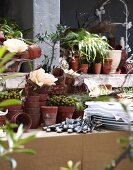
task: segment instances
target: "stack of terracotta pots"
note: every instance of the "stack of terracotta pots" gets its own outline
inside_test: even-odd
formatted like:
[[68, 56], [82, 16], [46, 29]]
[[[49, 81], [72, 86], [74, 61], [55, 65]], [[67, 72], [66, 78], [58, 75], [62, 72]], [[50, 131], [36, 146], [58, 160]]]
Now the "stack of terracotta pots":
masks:
[[40, 104], [39, 99], [40, 101], [40, 96], [35, 95], [33, 96], [27, 96], [24, 106], [25, 108], [25, 112], [31, 117], [32, 121], [32, 123], [31, 128], [34, 129], [38, 128], [40, 124], [40, 115], [41, 117], [40, 110]]
[[61, 68], [55, 68], [52, 70], [52, 74], [57, 78], [59, 79], [55, 82], [57, 84], [53, 86], [52, 86], [50, 91], [51, 95], [60, 95], [65, 93], [66, 86], [65, 82], [66, 78], [66, 75], [63, 69]]

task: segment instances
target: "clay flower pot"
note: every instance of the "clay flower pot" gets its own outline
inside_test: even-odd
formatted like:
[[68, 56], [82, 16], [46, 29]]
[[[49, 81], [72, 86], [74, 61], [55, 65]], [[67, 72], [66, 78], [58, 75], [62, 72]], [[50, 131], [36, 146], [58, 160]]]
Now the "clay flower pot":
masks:
[[65, 84], [68, 85], [74, 85], [75, 80], [74, 76], [67, 74], [66, 73], [66, 77]]
[[102, 67], [102, 73], [105, 74], [110, 74], [112, 66], [112, 59], [110, 58], [106, 58], [108, 59], [105, 59], [103, 64]]
[[30, 116], [30, 117], [32, 121], [32, 124], [30, 128], [33, 129], [37, 129], [40, 125], [40, 115], [42, 114], [38, 114], [34, 113], [36, 114], [33, 113], [28, 115]]
[[32, 123], [30, 129], [37, 129], [40, 125], [40, 118], [41, 114], [35, 114], [37, 113], [33, 114], [35, 113], [32, 113], [28, 114], [30, 117], [32, 121]]
[[20, 113], [18, 114], [23, 114], [24, 113], [23, 110], [12, 110], [8, 111], [8, 112], [6, 116], [6, 117], [10, 122], [13, 116], [14, 115]]
[[71, 58], [69, 63], [70, 69], [71, 69], [76, 72], [77, 71], [78, 71], [79, 64], [79, 60], [78, 57], [74, 56], [75, 57]]
[[47, 126], [52, 125], [56, 123], [56, 119], [57, 115], [58, 107], [54, 106], [42, 106], [41, 108], [41, 112], [44, 125], [45, 126]]
[[21, 53], [15, 53], [17, 54], [13, 57], [19, 59], [20, 59], [24, 60], [22, 59], [30, 59], [30, 55], [28, 50], [25, 51]]
[[73, 116], [74, 110], [75, 112], [75, 107], [73, 106], [59, 106], [58, 109], [57, 119], [57, 123], [59, 123], [66, 120], [66, 118], [70, 118], [70, 120]]
[[38, 96], [36, 95], [34, 96], [27, 96], [26, 101], [29, 102], [39, 102], [40, 98], [39, 94]]
[[40, 109], [41, 107], [42, 106], [47, 106], [47, 101], [40, 101], [39, 103], [40, 105]]
[[79, 69], [81, 73], [87, 74], [88, 72], [88, 66], [89, 68], [88, 64], [80, 64], [80, 68]]
[[31, 124], [32, 126], [32, 121], [29, 115], [25, 113], [18, 113], [20, 112], [14, 114], [10, 114], [10, 120], [12, 123], [16, 123], [18, 125], [23, 124], [23, 127], [26, 132], [29, 128], [30, 130]]
[[40, 57], [41, 55], [41, 48], [38, 46], [34, 44], [32, 46], [31, 44], [28, 48], [29, 53], [30, 55], [30, 59], [35, 59]]
[[5, 40], [4, 34], [1, 30], [0, 32], [0, 40], [1, 44], [0, 42], [1, 45]]
[[29, 114], [40, 114], [40, 108], [25, 108], [25, 112]]
[[[133, 75], [133, 63], [127, 63], [121, 67], [121, 71], [123, 74], [127, 74], [129, 71], [131, 75], [132, 73]], [[130, 70], [131, 70], [131, 71], [130, 72]]]
[[6, 120], [6, 116], [2, 115], [1, 117], [0, 115], [0, 126], [3, 126], [5, 124]]
[[93, 65], [93, 69], [95, 74], [100, 74], [101, 70], [101, 63], [94, 63]]
[[58, 78], [58, 81], [57, 79], [56, 84], [60, 84], [64, 85], [65, 84], [65, 80], [66, 78], [64, 70], [60, 68], [55, 68], [52, 70], [52, 74], [56, 77], [54, 78]]
[[38, 94], [39, 96], [39, 100], [40, 102], [47, 101], [49, 97], [47, 93], [45, 94]]
[[22, 110], [22, 105], [13, 105], [9, 106], [6, 106], [6, 109], [8, 109], [8, 111], [17, 110]]
[[39, 108], [40, 107], [40, 103], [38, 102], [25, 102], [24, 106], [25, 104], [25, 108]]

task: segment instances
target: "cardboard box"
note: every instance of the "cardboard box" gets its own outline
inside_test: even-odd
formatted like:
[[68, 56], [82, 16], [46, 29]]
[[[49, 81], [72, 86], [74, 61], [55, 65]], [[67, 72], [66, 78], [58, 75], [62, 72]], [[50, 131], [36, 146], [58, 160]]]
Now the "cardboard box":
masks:
[[[18, 167], [17, 170], [59, 170], [61, 166], [67, 166], [67, 161], [71, 159], [74, 163], [80, 161], [81, 161], [81, 165], [79, 170], [104, 170], [105, 166], [122, 151], [120, 147], [116, 142], [116, 139], [119, 137], [127, 136], [127, 132], [117, 132], [108, 131], [104, 132], [95, 132], [91, 134], [66, 134], [68, 133], [59, 134], [51, 132], [51, 133], [42, 132], [41, 136], [26, 145], [27, 148], [31, 148], [36, 151], [36, 154], [32, 156], [30, 155], [21, 154], [15, 155], [15, 159], [16, 158], [18, 163]], [[133, 169], [133, 162], [130, 162], [126, 157], [120, 164], [116, 169], [119, 170], [129, 170]], [[0, 165], [2, 170], [8, 170], [10, 169], [5, 162], [1, 162], [3, 163]]]

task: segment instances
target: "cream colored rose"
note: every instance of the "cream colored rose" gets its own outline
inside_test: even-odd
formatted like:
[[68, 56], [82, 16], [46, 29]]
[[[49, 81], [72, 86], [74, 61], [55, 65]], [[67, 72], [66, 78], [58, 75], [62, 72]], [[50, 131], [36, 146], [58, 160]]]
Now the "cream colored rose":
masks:
[[55, 81], [59, 80], [52, 75], [53, 74], [45, 73], [45, 69], [44, 71], [41, 67], [40, 69], [30, 72], [30, 74], [29, 79], [39, 86], [47, 85], [48, 86], [55, 85]]
[[3, 42], [3, 44], [7, 49], [9, 52], [21, 53], [22, 52], [26, 51], [28, 49], [28, 45], [23, 41], [18, 39], [7, 39], [7, 40]]

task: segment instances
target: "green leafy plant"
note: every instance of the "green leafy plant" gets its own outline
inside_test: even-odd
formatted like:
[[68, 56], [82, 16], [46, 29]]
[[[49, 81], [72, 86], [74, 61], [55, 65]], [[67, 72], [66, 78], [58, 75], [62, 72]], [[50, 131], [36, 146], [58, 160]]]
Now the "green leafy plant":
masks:
[[[133, 160], [133, 134], [131, 132], [132, 128], [131, 130], [131, 124], [129, 121], [128, 125], [128, 129], [129, 133], [128, 138], [118, 138], [117, 141], [121, 146], [123, 150], [116, 158], [112, 160], [110, 164], [108, 164], [105, 168], [105, 170], [111, 170], [115, 169], [122, 160], [127, 156], [128, 156], [128, 157], [132, 162]], [[129, 113], [128, 115], [128, 111], [127, 104], [123, 102], [120, 102], [121, 106], [122, 106], [124, 111], [125, 111], [125, 115], [126, 113], [129, 117], [130, 119]]]
[[107, 51], [108, 51], [110, 47], [105, 36], [99, 36], [98, 34], [94, 34], [90, 33], [87, 31], [83, 29], [78, 29], [80, 30], [73, 32], [75, 31], [68, 31], [65, 36], [62, 40], [62, 45], [68, 47], [73, 50], [73, 49], [77, 49], [77, 50], [80, 55], [80, 59], [86, 59], [89, 63], [89, 61], [94, 62], [95, 62], [97, 56], [99, 56], [102, 61], [107, 57]]
[[[18, 25], [15, 20], [8, 20], [4, 18], [3, 17], [0, 21], [0, 32], [1, 30], [4, 34], [5, 39], [18, 38], [23, 38], [23, 34], [24, 35], [28, 34], [31, 30], [31, 29], [22, 30]], [[29, 42], [32, 42], [28, 40], [26, 40]]]
[[[18, 128], [17, 133], [14, 132], [14, 128], [18, 127], [17, 126], [16, 124], [12, 124], [7, 122], [6, 125], [0, 127], [0, 131], [4, 132], [6, 137], [6, 139], [2, 140], [4, 139], [0, 138], [0, 161], [2, 160], [6, 160], [8, 161], [11, 168], [11, 169], [15, 169], [17, 165], [17, 163], [15, 159], [10, 156], [14, 153], [25, 153], [32, 154], [35, 152], [29, 149], [25, 149], [24, 147], [24, 144], [32, 140], [35, 136], [36, 135], [29, 135], [28, 137], [24, 138], [23, 135], [23, 125], [20, 125]], [[6, 54], [5, 55], [6, 49], [7, 48], [1, 47], [0, 50], [0, 73], [2, 73], [6, 68], [5, 64], [14, 56], [14, 53]], [[22, 103], [21, 101], [16, 98], [20, 98], [20, 96], [16, 97], [14, 97], [15, 93], [13, 93], [13, 96], [10, 95], [10, 98], [8, 98], [4, 96], [3, 97], [2, 99], [6, 99], [0, 102], [0, 111], [3, 107], [7, 106], [12, 105], [18, 105]], [[6, 75], [8, 76], [4, 76], [4, 80], [5, 80], [13, 76], [14, 75], [10, 76]], [[1, 80], [0, 78], [0, 82], [3, 82], [3, 76]], [[2, 95], [5, 95], [5, 93], [2, 93]], [[16, 99], [12, 99], [12, 97], [15, 98]]]
[[17, 163], [15, 159], [10, 156], [14, 153], [19, 153], [34, 154], [35, 152], [33, 150], [29, 149], [25, 149], [24, 144], [30, 141], [35, 138], [35, 135], [29, 135], [29, 136], [24, 138], [23, 135], [23, 125], [21, 124], [18, 128], [17, 133], [14, 132], [14, 128], [18, 127], [17, 126], [16, 124], [7, 123], [5, 126], [1, 127], [0, 128], [1, 129], [5, 132], [7, 140], [7, 144], [5, 140], [3, 141], [1, 138], [0, 143], [0, 160], [7, 160], [11, 168], [12, 169], [16, 169], [17, 165]]
[[40, 34], [39, 32], [36, 36], [37, 40], [37, 42], [44, 43], [51, 47], [51, 55], [50, 57], [44, 54], [45, 59], [44, 62], [46, 59], [46, 63], [44, 63], [43, 68], [48, 72], [50, 72], [53, 66], [53, 61], [55, 57], [56, 48], [56, 44], [61, 40], [62, 36], [66, 29], [66, 27], [59, 24], [56, 27], [56, 31], [51, 33], [49, 33], [46, 31], [47, 32]]
[[79, 162], [78, 162], [74, 165], [72, 161], [71, 160], [67, 162], [67, 166], [69, 167], [61, 167], [60, 170], [79, 170], [79, 167], [81, 163]]

